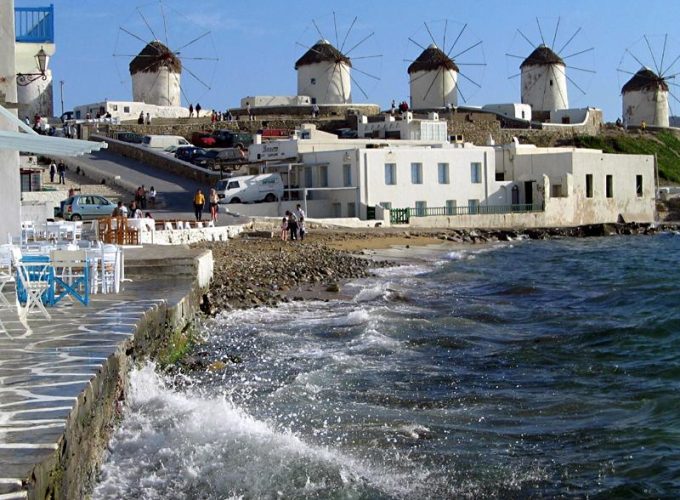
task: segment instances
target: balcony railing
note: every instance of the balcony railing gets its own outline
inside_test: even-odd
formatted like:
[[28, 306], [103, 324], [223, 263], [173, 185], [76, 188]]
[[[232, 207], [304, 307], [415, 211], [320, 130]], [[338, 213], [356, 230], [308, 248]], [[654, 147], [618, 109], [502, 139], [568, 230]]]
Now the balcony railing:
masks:
[[15, 26], [16, 42], [27, 43], [54, 43], [54, 7], [51, 5], [47, 7], [15, 7]]
[[390, 218], [392, 224], [408, 223], [411, 217], [448, 216], [478, 215], [503, 214], [537, 212], [542, 212], [544, 209], [541, 204], [515, 204], [511, 205], [491, 205], [471, 206], [449, 207], [429, 207], [417, 208], [390, 209]]

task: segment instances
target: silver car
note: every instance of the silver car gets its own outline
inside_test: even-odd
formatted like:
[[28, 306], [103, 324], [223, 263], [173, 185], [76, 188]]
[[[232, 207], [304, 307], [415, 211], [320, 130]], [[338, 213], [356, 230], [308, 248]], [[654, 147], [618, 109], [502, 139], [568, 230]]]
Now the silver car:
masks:
[[65, 200], [62, 205], [62, 215], [65, 220], [72, 220], [74, 221], [86, 219], [93, 219], [106, 217], [111, 215], [116, 205], [111, 201], [99, 195], [84, 195], [75, 195]]

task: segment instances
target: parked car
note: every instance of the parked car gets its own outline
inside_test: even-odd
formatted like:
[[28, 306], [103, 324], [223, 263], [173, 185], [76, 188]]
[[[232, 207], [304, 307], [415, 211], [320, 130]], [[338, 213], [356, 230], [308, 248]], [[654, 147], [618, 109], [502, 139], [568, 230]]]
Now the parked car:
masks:
[[93, 219], [103, 217], [110, 216], [116, 206], [113, 202], [102, 196], [96, 195], [86, 195], [80, 194], [70, 197], [62, 202], [62, 215], [65, 220], [71, 220], [76, 221], [86, 219]]
[[193, 158], [191, 162], [196, 165], [204, 168], [219, 169], [222, 165], [227, 164], [240, 162], [245, 159], [245, 152], [239, 148], [227, 148], [223, 149], [215, 149], [207, 150], [205, 155], [200, 155]]
[[267, 174], [240, 176], [223, 179], [218, 181], [215, 188], [217, 192], [220, 203], [248, 203], [261, 201], [268, 202], [273, 202], [282, 198], [284, 191], [284, 185], [280, 174], [276, 173], [267, 173]]
[[216, 144], [216, 140], [211, 134], [211, 132], [194, 132], [191, 137], [191, 141], [195, 146], [202, 147], [212, 147]]
[[357, 138], [358, 136], [357, 130], [350, 128], [340, 128], [336, 130], [336, 135], [340, 138], [346, 138], [348, 139], [353, 138]]
[[244, 149], [253, 143], [253, 138], [251, 134], [231, 131], [232, 130], [219, 130], [214, 132], [213, 135], [216, 141], [214, 145], [217, 147], [239, 147]]
[[132, 132], [117, 132], [114, 138], [121, 141], [130, 143], [141, 144], [144, 136], [140, 134]]
[[183, 146], [177, 148], [175, 152], [175, 157], [178, 159], [189, 162], [197, 156], [204, 155], [206, 154], [206, 150], [195, 146]]
[[162, 149], [172, 145], [178, 146], [187, 146], [192, 144], [182, 136], [164, 135], [145, 135], [142, 140], [142, 145], [151, 148], [158, 149]]

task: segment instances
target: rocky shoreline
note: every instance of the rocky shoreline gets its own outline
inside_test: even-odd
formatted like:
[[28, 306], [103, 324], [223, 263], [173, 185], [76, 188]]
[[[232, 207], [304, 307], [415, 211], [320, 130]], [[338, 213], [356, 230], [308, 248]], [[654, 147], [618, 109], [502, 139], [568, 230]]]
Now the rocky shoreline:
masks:
[[366, 248], [387, 248], [393, 245], [409, 246], [448, 242], [460, 244], [481, 244], [522, 239], [547, 239], [571, 237], [590, 237], [620, 235], [649, 235], [664, 231], [680, 231], [680, 224], [651, 224], [623, 223], [619, 224], [601, 224], [562, 228], [503, 230], [480, 229], [412, 230], [397, 228], [376, 228], [352, 230], [313, 229], [304, 241], [283, 241], [270, 237], [269, 233], [248, 233], [227, 243], [217, 242], [196, 245], [212, 250], [215, 264], [213, 280], [209, 290], [203, 297], [202, 312], [212, 316], [222, 311], [275, 305], [281, 302], [311, 298], [328, 299], [337, 295], [343, 281], [370, 276], [372, 268], [400, 265], [396, 261], [367, 259], [364, 254]]

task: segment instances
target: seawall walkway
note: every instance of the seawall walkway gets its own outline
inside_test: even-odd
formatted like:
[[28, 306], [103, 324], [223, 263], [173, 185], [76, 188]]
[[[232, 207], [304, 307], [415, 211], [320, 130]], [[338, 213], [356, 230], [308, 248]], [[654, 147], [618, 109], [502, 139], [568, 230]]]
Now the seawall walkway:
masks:
[[[15, 306], [0, 309], [0, 500], [31, 498], [83, 498], [91, 488], [98, 464], [110, 436], [120, 400], [124, 395], [129, 367], [136, 360], [154, 352], [165, 343], [169, 332], [185, 326], [194, 317], [202, 287], [206, 286], [212, 274], [212, 252], [181, 247], [148, 247], [125, 251], [127, 279], [120, 294], [93, 295], [89, 306], [64, 301], [50, 310], [52, 320], [31, 313], [26, 326], [19, 321]], [[14, 299], [7, 290], [6, 295], [11, 304]]]

